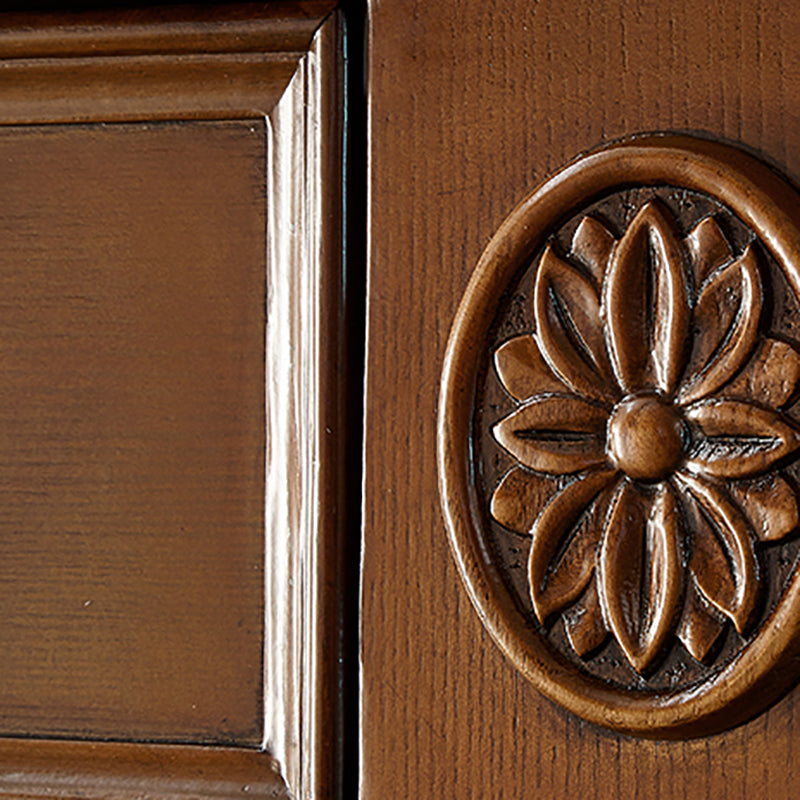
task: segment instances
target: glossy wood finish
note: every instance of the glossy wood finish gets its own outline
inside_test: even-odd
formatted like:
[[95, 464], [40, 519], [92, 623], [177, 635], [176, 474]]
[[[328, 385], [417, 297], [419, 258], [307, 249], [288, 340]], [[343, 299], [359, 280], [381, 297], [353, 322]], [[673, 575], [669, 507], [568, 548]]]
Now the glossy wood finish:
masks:
[[2, 321], [0, 331], [4, 376], [0, 389], [3, 508], [0, 537], [5, 573], [0, 585], [6, 654], [0, 667], [0, 733], [178, 741], [225, 741], [256, 745], [262, 741], [264, 400], [264, 123], [246, 122], [88, 127], [8, 128], [0, 130], [4, 185], [0, 209]]
[[345, 304], [343, 225], [343, 73], [341, 17], [334, 15], [323, 25], [288, 88], [269, 117], [270, 140], [266, 358], [267, 366], [267, 461], [266, 504], [267, 525], [266, 746], [279, 760], [290, 788], [298, 798], [338, 797], [341, 790], [346, 753], [351, 754], [351, 743], [343, 738], [345, 685], [355, 680], [355, 665], [346, 653], [344, 639], [354, 622], [344, 616], [356, 566], [345, 561], [353, 523], [344, 499], [350, 477], [344, 465], [350, 450], [347, 406], [349, 374]]
[[[791, 211], [800, 200], [769, 168], [739, 150], [688, 137], [638, 137], [576, 160], [517, 206], [485, 250], [458, 311], [445, 360], [439, 422], [439, 471], [445, 521], [474, 603], [502, 648], [546, 695], [594, 722], [645, 736], [677, 738], [727, 728], [760, 710], [793, 681], [794, 644], [800, 621], [796, 584], [780, 564], [797, 559], [793, 547], [772, 551], [755, 529], [767, 517], [781, 540], [795, 530], [777, 522], [789, 503], [789, 519], [798, 518], [795, 491], [778, 470], [787, 468], [794, 483], [800, 434], [791, 404], [797, 386], [785, 384], [800, 356], [791, 343], [800, 257], [800, 232]], [[776, 514], [758, 503], [753, 521], [735, 491], [771, 492], [784, 497]], [[529, 567], [522, 597], [509, 591], [522, 556]], [[768, 401], [760, 384], [784, 386]], [[510, 541], [495, 523], [517, 534]], [[727, 617], [735, 631], [723, 637]], [[734, 250], [719, 225], [731, 231]]]
[[795, 16], [781, 2], [642, 4], [618, 0], [577, 8], [574, 4], [511, 2], [498, 3], [372, 4], [370, 25], [371, 217], [363, 586], [363, 796], [620, 798], [624, 797], [697, 798], [794, 797], [797, 784], [795, 692], [749, 723], [724, 734], [688, 742], [647, 742], [601, 731], [556, 708], [538, 694], [495, 647], [471, 609], [450, 555], [435, 493], [435, 413], [447, 333], [480, 253], [513, 207], [547, 176], [576, 155], [616, 138], [643, 131], [691, 131], [743, 145], [796, 179], [800, 169], [792, 110], [800, 101], [800, 64], [791, 45], [799, 33]]
[[[113, 594], [120, 577], [97, 562], [96, 589], [117, 604], [98, 611], [94, 626], [83, 621], [95, 602], [80, 606], [73, 623], [95, 637], [81, 652], [80, 640], [69, 645], [84, 660], [64, 673], [73, 684], [72, 717], [61, 704], [36, 712], [45, 724], [27, 725], [14, 709], [6, 733], [235, 742], [245, 749], [0, 740], [0, 760], [12, 776], [0, 792], [81, 796], [235, 796], [252, 791], [263, 796], [284, 796], [286, 780], [294, 797], [336, 797], [342, 786], [342, 585], [344, 393], [342, 243], [342, 28], [331, 2], [279, 3], [146, 10], [52, 17], [0, 16], [1, 123], [47, 123], [47, 127], [8, 127], [4, 135], [32, 148], [21, 168], [4, 161], [11, 174], [58, 188], [70, 174], [76, 183], [70, 197], [112, 193], [83, 211], [56, 191], [47, 221], [36, 204], [28, 221], [23, 206], [7, 210], [9, 231], [36, 253], [37, 241], [51, 241], [54, 257], [73, 248], [90, 297], [105, 290], [103, 273], [91, 284], [91, 269], [77, 257], [95, 247], [98, 258], [115, 256], [103, 243], [120, 241], [111, 273], [141, 307], [110, 291], [75, 324], [83, 348], [92, 358], [110, 348], [103, 326], [113, 329], [118, 312], [157, 321], [165, 331], [198, 329], [199, 352], [172, 346], [179, 337], [139, 341], [142, 357], [174, 366], [141, 386], [164, 403], [163, 417], [185, 433], [186, 447], [159, 463], [164, 442], [155, 429], [141, 439], [154, 464], [142, 480], [164, 473], [173, 486], [207, 486], [190, 506], [197, 526], [212, 531], [205, 544], [177, 557], [162, 557], [163, 541], [126, 562], [124, 597]], [[138, 682], [150, 705], [150, 722], [136, 728], [124, 714], [142, 715], [135, 696], [116, 675], [115, 643], [139, 619], [143, 628], [136, 647], [183, 681], [176, 688], [156, 672]], [[141, 515], [176, 514], [167, 497], [142, 496], [140, 482], [116, 480], [131, 464], [121, 450], [97, 461], [106, 468], [107, 507], [119, 515], [126, 507], [113, 499], [124, 489], [124, 500]], [[48, 601], [44, 575], [35, 591], [69, 622], [71, 611], [58, 598], [79, 588], [85, 568], [68, 571], [75, 554], [60, 538], [57, 551], [42, 554], [57, 572]], [[35, 354], [35, 335], [17, 379], [39, 381], [43, 391], [81, 355], [80, 349]], [[39, 320], [68, 319], [80, 297], [47, 289], [17, 266], [19, 296], [48, 299]], [[199, 678], [216, 710], [201, 728], [178, 720], [173, 712]], [[176, 131], [222, 137], [206, 149], [165, 141], [148, 151], [161, 168], [131, 157], [148, 142]], [[137, 617], [136, 608], [159, 604], [142, 579], [152, 571], [170, 573], [162, 583], [179, 601]], [[46, 163], [42, 140], [84, 136], [85, 148]], [[42, 641], [68, 637], [69, 629], [34, 610], [25, 629], [41, 631]], [[241, 409], [252, 411], [242, 438], [247, 479], [236, 465], [235, 448], [227, 447]], [[191, 274], [208, 260], [219, 280], [216, 302], [203, 307], [203, 277]], [[171, 410], [169, 399], [182, 393], [212, 417], [196, 431], [191, 427], [203, 417]], [[239, 514], [247, 518], [250, 553], [243, 560], [235, 537], [223, 534]], [[120, 411], [100, 369], [100, 391], [87, 399], [112, 415]], [[194, 385], [183, 386], [180, 369], [186, 358], [203, 362]], [[132, 392], [130, 410], [118, 423], [136, 431], [142, 408]], [[218, 444], [220, 456], [192, 471], [191, 449], [211, 453]], [[89, 443], [104, 415], [83, 416], [75, 409]], [[122, 707], [91, 699], [106, 686], [122, 694]], [[125, 130], [133, 143], [119, 151], [98, 145]], [[197, 648], [172, 627], [183, 624], [209, 641]], [[191, 565], [212, 551], [204, 589]], [[114, 374], [132, 384], [122, 365], [128, 338], [114, 337], [121, 358]], [[228, 693], [244, 701], [250, 721], [246, 730]], [[51, 667], [41, 671], [42, 687], [59, 688]], [[184, 566], [192, 580], [182, 591], [172, 577]], [[215, 596], [230, 589], [237, 605], [236, 614]], [[114, 564], [125, 555], [102, 537], [96, 529]], [[236, 714], [234, 735], [218, 717], [229, 710]], [[217, 391], [230, 393], [229, 414], [214, 400]], [[113, 201], [127, 185], [133, 209]], [[206, 598], [181, 615], [180, 604], [194, 596]], [[34, 579], [35, 561], [27, 558], [20, 574]], [[225, 564], [247, 564], [237, 581]], [[37, 413], [38, 405], [17, 404], [20, 415]], [[149, 635], [165, 646], [143, 652]], [[227, 330], [247, 330], [246, 346]], [[136, 259], [147, 256], [147, 270], [135, 270]], [[107, 720], [97, 727], [86, 723], [87, 716]], [[11, 472], [29, 467], [9, 459]], [[228, 328], [214, 321], [227, 312]], [[71, 509], [57, 502], [55, 514]]]
[[95, 12], [34, 17], [16, 12], [0, 18], [0, 69], [4, 78], [0, 87], [0, 124], [195, 118], [212, 119], [248, 118], [269, 112], [282, 95], [311, 42], [313, 34], [335, 6], [334, 0], [311, 0], [307, 2], [285, 2], [207, 7]]
[[49, 741], [7, 741], [0, 746], [0, 798], [32, 798], [61, 797], [112, 800], [134, 800], [141, 797], [180, 798], [212, 797], [217, 798], [254, 797], [260, 800], [288, 800], [289, 794], [280, 775], [280, 765], [266, 753], [242, 749], [158, 745]]
[[336, 5], [330, 0], [275, 0], [267, 3], [187, 4], [150, 8], [116, 8], [109, 2], [106, 9], [76, 11], [60, 14], [5, 13], [2, 18], [2, 35], [0, 43], [0, 59], [60, 58], [74, 58], [90, 54], [103, 57], [144, 55], [166, 56], [179, 54], [242, 53], [294, 53], [298, 58], [307, 51], [320, 24]]

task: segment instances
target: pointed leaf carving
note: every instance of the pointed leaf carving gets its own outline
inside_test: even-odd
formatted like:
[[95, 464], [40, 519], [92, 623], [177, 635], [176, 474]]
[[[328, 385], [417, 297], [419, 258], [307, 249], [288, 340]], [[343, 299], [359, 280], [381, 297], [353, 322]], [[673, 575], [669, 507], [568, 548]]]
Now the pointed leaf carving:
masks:
[[519, 467], [514, 467], [501, 479], [492, 496], [490, 510], [491, 516], [502, 525], [519, 533], [530, 534], [534, 522], [540, 511], [553, 494], [556, 487], [554, 480], [528, 471]]
[[727, 555], [729, 548], [724, 538], [716, 532], [714, 525], [700, 512], [695, 519], [692, 553], [689, 568], [703, 594], [709, 598], [713, 597], [715, 606], [729, 615], [733, 613], [737, 605], [736, 601], [737, 583], [728, 561]]
[[689, 301], [681, 247], [668, 214], [656, 200], [642, 206], [613, 252], [604, 288], [603, 314], [607, 327], [612, 363], [619, 381], [625, 391], [633, 392], [645, 389], [659, 389], [667, 393], [674, 392], [684, 367], [686, 345], [689, 326]]
[[537, 617], [543, 623], [553, 614], [572, 603], [584, 590], [594, 568], [597, 546], [602, 530], [603, 498], [597, 499], [612, 482], [615, 472], [605, 470], [592, 472], [568, 485], [545, 506], [535, 523], [532, 531], [533, 539], [529, 561], [529, 576], [532, 600]]
[[676, 494], [669, 483], [662, 483], [653, 498], [626, 482], [613, 501], [600, 551], [598, 583], [600, 601], [610, 628], [631, 665], [639, 672], [647, 670], [659, 654], [673, 628], [680, 598], [682, 582], [682, 563], [679, 543], [682, 539], [682, 522]]
[[597, 285], [601, 287], [604, 277], [608, 262], [616, 240], [612, 233], [598, 220], [590, 216], [586, 216], [582, 219], [573, 236], [571, 247], [571, 253], [589, 269]]
[[704, 662], [724, 629], [725, 623], [718, 616], [696, 587], [694, 580], [687, 580], [686, 585], [686, 596], [683, 613], [678, 627], [677, 634], [681, 641], [689, 652], [697, 661]]
[[609, 413], [602, 407], [572, 395], [545, 395], [533, 399], [497, 423], [492, 430], [497, 442], [516, 458], [520, 463], [534, 470], [554, 474], [568, 474], [605, 462], [605, 428]]
[[800, 432], [778, 413], [743, 401], [719, 399], [699, 402], [684, 409], [686, 419], [695, 425], [698, 433], [686, 464], [689, 469], [715, 476], [731, 478], [747, 478], [766, 471], [778, 461], [796, 451], [800, 445]]
[[518, 400], [525, 400], [534, 396], [552, 392], [564, 392], [569, 388], [555, 375], [542, 357], [534, 337], [528, 333], [511, 339], [499, 347], [494, 354], [495, 367], [502, 384], [512, 397]]
[[613, 383], [610, 376], [601, 321], [598, 296], [589, 279], [573, 266], [555, 255], [551, 246], [547, 246], [538, 268], [534, 293], [534, 309], [537, 341], [542, 353], [556, 374], [578, 394], [604, 401], [614, 400]]
[[759, 579], [751, 532], [747, 521], [722, 488], [708, 481], [681, 473], [679, 477], [698, 506], [698, 511], [695, 515], [694, 537], [690, 568], [699, 588], [712, 605], [731, 619], [739, 633], [745, 633], [752, 618], [758, 598]]
[[584, 657], [591, 653], [601, 646], [608, 637], [608, 631], [604, 621], [597, 592], [596, 582], [591, 580], [584, 594], [565, 616], [565, 630], [571, 646], [578, 656]]
[[761, 480], [744, 484], [732, 484], [730, 493], [746, 513], [759, 540], [767, 542], [778, 541], [798, 528], [800, 524], [800, 514], [798, 510], [798, 499], [795, 490], [782, 476], [772, 474]]
[[[747, 634], [757, 615], [761, 590], [757, 543], [777, 541], [800, 528], [800, 506], [794, 483], [773, 472], [783, 461], [800, 453], [800, 425], [779, 411], [794, 399], [800, 377], [800, 349], [760, 332], [763, 289], [757, 243], [737, 255], [713, 215], [701, 220], [682, 242], [676, 220], [658, 198], [642, 204], [619, 241], [599, 219], [585, 215], [575, 229], [566, 258], [554, 243], [546, 246], [536, 266], [533, 293], [534, 332], [515, 336], [498, 347], [493, 355], [497, 376], [518, 407], [493, 426], [494, 440], [516, 460], [491, 493], [490, 511], [494, 520], [514, 532], [531, 536], [527, 573], [534, 612], [544, 626], [562, 614], [564, 632], [575, 653], [586, 658], [613, 636], [633, 669], [646, 676], [658, 665], [676, 635], [694, 659], [709, 664], [731, 622], [740, 634]], [[556, 476], [574, 476], [556, 483]]]
[[726, 238], [713, 217], [706, 217], [697, 224], [685, 239], [694, 265], [696, 286], [700, 286], [712, 272], [733, 258], [733, 252]]
[[759, 345], [751, 360], [725, 390], [726, 396], [746, 398], [760, 404], [778, 408], [787, 403], [793, 395], [800, 380], [800, 353], [788, 343], [774, 339], [765, 339]]
[[755, 248], [751, 243], [739, 258], [712, 274], [702, 289], [694, 314], [695, 336], [687, 373], [688, 377], [679, 396], [681, 402], [688, 403], [706, 396], [718, 390], [743, 366], [755, 348], [762, 303], [762, 291]]

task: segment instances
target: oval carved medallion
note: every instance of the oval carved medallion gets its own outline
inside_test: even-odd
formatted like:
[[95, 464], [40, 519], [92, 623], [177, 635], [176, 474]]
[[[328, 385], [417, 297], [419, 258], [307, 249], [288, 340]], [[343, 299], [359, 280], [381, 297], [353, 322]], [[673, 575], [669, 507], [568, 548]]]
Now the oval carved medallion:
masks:
[[635, 139], [582, 157], [549, 180], [515, 210], [490, 243], [473, 276], [452, 331], [444, 370], [439, 423], [440, 489], [451, 542], [474, 604], [497, 642], [544, 694], [586, 719], [626, 732], [654, 737], [696, 736], [723, 729], [751, 717], [794, 683], [800, 649], [800, 543], [797, 487], [800, 483], [800, 302], [800, 197], [767, 166], [734, 148], [702, 140], [667, 136]]

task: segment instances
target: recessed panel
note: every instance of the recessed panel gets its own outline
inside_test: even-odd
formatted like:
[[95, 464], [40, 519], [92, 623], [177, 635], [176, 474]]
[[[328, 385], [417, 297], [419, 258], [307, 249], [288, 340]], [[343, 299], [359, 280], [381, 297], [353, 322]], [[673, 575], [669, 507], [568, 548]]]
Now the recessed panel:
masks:
[[264, 125], [247, 121], [11, 128], [0, 131], [0, 632], [0, 734], [255, 744], [261, 739], [263, 575], [265, 207]]

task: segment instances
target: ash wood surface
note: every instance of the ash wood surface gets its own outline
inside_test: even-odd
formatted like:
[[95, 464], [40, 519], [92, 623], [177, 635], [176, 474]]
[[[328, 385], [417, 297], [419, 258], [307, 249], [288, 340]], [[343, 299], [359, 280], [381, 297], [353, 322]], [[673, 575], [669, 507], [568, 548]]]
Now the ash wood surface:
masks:
[[438, 389], [447, 334], [470, 276], [486, 243], [513, 207], [539, 182], [581, 152], [619, 137], [642, 131], [687, 131], [719, 138], [748, 148], [795, 180], [800, 174], [799, 135], [790, 120], [800, 98], [800, 60], [793, 45], [800, 33], [798, 16], [780, 2], [646, 3], [610, 0], [586, 6], [571, 3], [470, 2], [372, 4], [370, 19], [371, 223], [366, 414], [363, 591], [362, 776], [364, 797], [733, 798], [797, 796], [796, 691], [749, 723], [722, 735], [689, 741], [653, 742], [613, 735], [576, 719], [544, 700], [500, 654], [470, 606], [448, 548], [436, 490], [435, 438]]
[[265, 131], [262, 122], [7, 128], [0, 135], [3, 192], [0, 201], [0, 344], [3, 378], [0, 382], [0, 548], [3, 657], [0, 662], [0, 732], [7, 734], [224, 742], [257, 745], [262, 738], [265, 253]]

